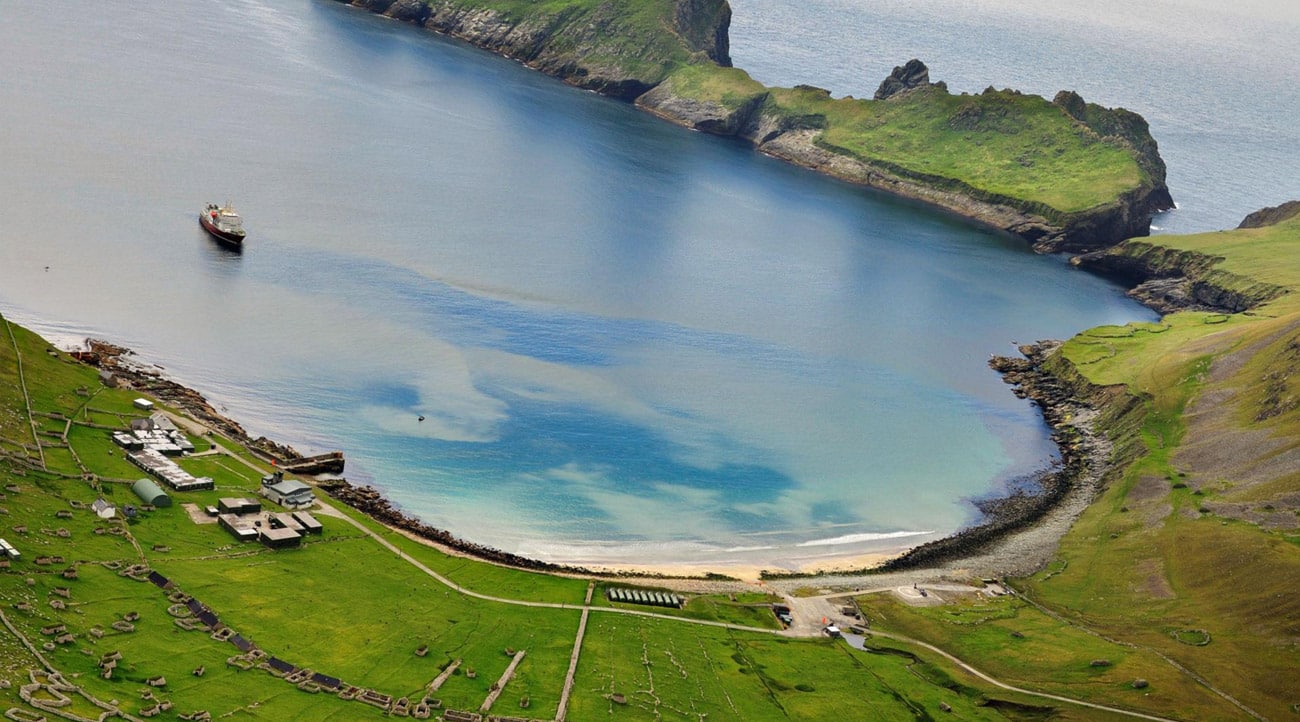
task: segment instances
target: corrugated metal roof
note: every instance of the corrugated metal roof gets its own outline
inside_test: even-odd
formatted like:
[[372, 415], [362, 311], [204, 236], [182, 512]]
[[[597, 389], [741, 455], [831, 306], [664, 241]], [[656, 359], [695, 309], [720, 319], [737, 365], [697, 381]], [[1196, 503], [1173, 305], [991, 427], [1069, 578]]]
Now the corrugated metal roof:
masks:
[[155, 483], [149, 479], [141, 478], [132, 485], [132, 491], [146, 503], [152, 504], [155, 506], [170, 506], [170, 497]]

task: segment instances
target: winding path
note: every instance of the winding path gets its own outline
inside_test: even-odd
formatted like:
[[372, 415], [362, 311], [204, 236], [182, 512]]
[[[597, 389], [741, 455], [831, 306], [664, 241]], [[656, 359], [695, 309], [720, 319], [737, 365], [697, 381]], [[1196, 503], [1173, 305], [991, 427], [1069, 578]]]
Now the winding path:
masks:
[[[796, 635], [783, 630], [767, 630], [742, 625], [706, 620], [701, 620], [635, 610], [590, 606], [590, 587], [586, 602], [581, 605], [556, 602], [543, 602], [509, 599], [485, 594], [465, 588], [428, 567], [361, 523], [328, 504], [321, 504], [321, 514], [345, 520], [408, 563], [457, 592], [482, 600], [527, 607], [582, 610], [582, 615], [557, 720], [563, 720], [574, 673], [589, 612], [613, 613], [655, 618], [678, 622], [717, 627], [753, 633], [793, 636], [809, 636], [803, 633]], [[921, 647], [940, 655], [963, 670], [996, 687], [1019, 694], [1157, 722], [1182, 722], [1174, 718], [1163, 717], [1048, 693], [1032, 691], [1003, 682], [983, 672], [953, 655], [933, 645], [901, 635], [873, 630], [870, 634]], [[837, 593], [808, 598], [828, 604], [832, 598], [890, 590], [893, 586], [876, 589]], [[805, 606], [802, 615], [806, 618], [810, 610]]]
[[[821, 626], [809, 627], [823, 616], [831, 619], [835, 611], [831, 599], [892, 590], [897, 584], [802, 598], [788, 597], [797, 615], [798, 626], [787, 630], [770, 630], [723, 622], [695, 619], [637, 610], [591, 606], [593, 587], [589, 585], [584, 603], [544, 602], [512, 599], [485, 594], [464, 587], [429, 567], [356, 519], [323, 500], [319, 505], [319, 513], [345, 521], [420, 571], [460, 594], [485, 601], [535, 608], [568, 609], [581, 611], [579, 624], [556, 719], [564, 721], [588, 618], [591, 612], [631, 615], [760, 634], [807, 637], [820, 634]], [[917, 646], [936, 653], [963, 670], [998, 688], [1019, 694], [1155, 722], [1182, 722], [1174, 718], [1163, 717], [1053, 694], [1028, 690], [1000, 681], [936, 646], [901, 635], [873, 630], [870, 634]], [[186, 419], [191, 429], [207, 430], [202, 424]], [[229, 455], [256, 470], [256, 464], [230, 453]], [[932, 585], [926, 588], [940, 589], [942, 585]]]

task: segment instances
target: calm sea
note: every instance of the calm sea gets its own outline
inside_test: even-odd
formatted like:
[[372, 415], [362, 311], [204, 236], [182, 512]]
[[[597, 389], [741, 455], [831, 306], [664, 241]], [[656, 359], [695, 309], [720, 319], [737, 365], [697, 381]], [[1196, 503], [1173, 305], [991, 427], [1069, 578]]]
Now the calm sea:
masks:
[[[1050, 463], [1054, 455], [1035, 411], [1009, 393], [984, 362], [1019, 341], [1065, 336], [1088, 326], [1151, 318], [1109, 283], [1030, 252], [1019, 241], [763, 158], [738, 144], [685, 131], [466, 46], [324, 0], [160, 3], [101, 2], [91, 16], [46, 2], [6, 7], [0, 41], [0, 311], [64, 343], [95, 335], [129, 345], [248, 427], [311, 452], [344, 449], [351, 481], [374, 484], [430, 523], [482, 543], [557, 561], [781, 564], [924, 541], [974, 520], [970, 502]], [[737, 1], [734, 58], [765, 82], [825, 84], [837, 93], [869, 94], [892, 65], [918, 54], [958, 91], [994, 82], [1043, 93], [1074, 86], [1091, 101], [1129, 106], [1153, 119], [1182, 208], [1156, 222], [1179, 231], [1222, 226], [1296, 185], [1295, 132], [1279, 120], [1293, 110], [1296, 65], [1242, 66], [1243, 45], [1221, 47], [1177, 28], [1125, 31], [1046, 5], [988, 15], [977, 2], [922, 3], [908, 16], [881, 3]], [[236, 256], [213, 244], [196, 225], [203, 203], [231, 199], [246, 217], [248, 248]], [[1192, 72], [1149, 67], [1185, 49]]]

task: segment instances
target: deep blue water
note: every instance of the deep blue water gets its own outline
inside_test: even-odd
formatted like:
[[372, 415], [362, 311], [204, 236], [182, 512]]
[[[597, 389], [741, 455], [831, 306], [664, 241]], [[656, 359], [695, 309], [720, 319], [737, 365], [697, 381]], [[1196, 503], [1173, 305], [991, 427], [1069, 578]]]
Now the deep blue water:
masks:
[[[1039, 418], [984, 363], [1015, 343], [1152, 317], [1107, 282], [1030, 252], [1023, 242], [773, 161], [734, 143], [682, 130], [516, 64], [326, 0], [104, 4], [90, 21], [46, 4], [11, 7], [0, 25], [0, 311], [64, 342], [100, 335], [131, 347], [207, 395], [254, 434], [266, 434], [310, 452], [343, 449], [349, 475], [441, 528], [513, 551], [567, 561], [795, 564], [814, 557], [892, 547], [942, 535], [975, 518], [970, 500], [1050, 463], [1054, 455]], [[941, 4], [931, 20], [884, 15], [867, 3], [810, 4], [804, 14], [855, 31], [776, 33], [793, 3], [737, 1], [733, 50], [737, 62], [768, 83], [814, 82], [843, 93], [869, 94], [891, 66], [917, 53], [930, 60], [934, 77], [973, 83], [979, 58], [997, 57], [970, 46], [967, 66], [948, 72], [927, 55], [891, 45], [856, 72], [862, 32], [903, 35], [946, 48]], [[1047, 93], [1071, 84], [1095, 102], [1126, 105], [1168, 125], [1189, 104], [1123, 84], [1121, 69], [1134, 50], [1085, 25], [1097, 40], [1095, 66], [1055, 66], [1081, 75], [1072, 83], [1036, 73], [1060, 52], [1059, 44], [1022, 49], [1023, 59], [982, 69], [994, 82]], [[251, 232], [239, 256], [216, 247], [197, 227], [203, 202], [234, 199]], [[1237, 204], [1214, 194], [1229, 178], [1173, 189], [1181, 201], [1169, 225], [1233, 216]], [[1291, 167], [1242, 175], [1239, 183], [1285, 187]], [[1226, 174], [1238, 152], [1252, 152], [1239, 126], [1226, 131]], [[1224, 85], [1235, 56], [1225, 55], [1203, 75]], [[1227, 103], [1238, 88], [1206, 85], [1201, 95]], [[1295, 107], [1275, 92], [1259, 116]]]

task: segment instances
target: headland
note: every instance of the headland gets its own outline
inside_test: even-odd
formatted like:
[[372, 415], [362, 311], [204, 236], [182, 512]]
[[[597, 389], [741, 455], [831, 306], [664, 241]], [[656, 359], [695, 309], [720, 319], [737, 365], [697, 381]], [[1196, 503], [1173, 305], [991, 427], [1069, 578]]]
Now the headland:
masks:
[[353, 0], [350, 4], [472, 43], [578, 86], [635, 103], [637, 107], [674, 123], [703, 132], [745, 140], [762, 153], [850, 182], [909, 198], [1026, 239], [1042, 252], [1081, 252], [1108, 247], [1130, 237], [1148, 235], [1152, 214], [1173, 207], [1156, 141], [1140, 114], [1089, 103], [1072, 91], [1061, 91], [1051, 100], [992, 87], [979, 94], [951, 94], [943, 82], [930, 82], [928, 67], [914, 59], [894, 69], [872, 99], [836, 98], [818, 87], [767, 88], [730, 63], [728, 30], [732, 11], [725, 0], [624, 0], [602, 3], [585, 0], [539, 5], [500, 0]]

